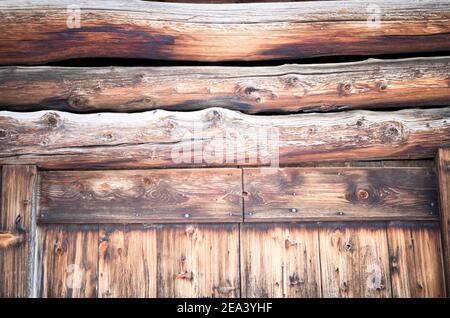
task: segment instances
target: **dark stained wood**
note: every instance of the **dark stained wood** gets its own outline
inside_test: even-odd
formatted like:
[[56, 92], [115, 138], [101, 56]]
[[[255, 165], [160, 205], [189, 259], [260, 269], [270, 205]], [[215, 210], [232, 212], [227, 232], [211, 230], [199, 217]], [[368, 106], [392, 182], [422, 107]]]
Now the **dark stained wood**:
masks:
[[151, 170], [101, 171], [54, 171], [42, 172], [40, 178], [40, 209], [37, 221], [47, 223], [134, 223], [151, 222], [155, 223], [214, 222], [237, 222], [242, 220], [242, 202], [241, 198], [242, 186], [242, 174], [240, 169], [227, 168], [225, 169], [185, 169]]
[[384, 224], [373, 223], [369, 225], [362, 225], [347, 223], [345, 224], [331, 224], [322, 226], [319, 230], [321, 274], [322, 280], [322, 292], [324, 298], [347, 297], [376, 297], [387, 298], [391, 297], [391, 288], [389, 272], [388, 245], [386, 234], [386, 228]]
[[98, 293], [99, 297], [110, 298], [154, 298], [157, 294], [157, 249], [156, 228], [145, 225], [104, 225], [100, 226], [99, 242], [99, 289]]
[[8, 0], [0, 2], [0, 64], [34, 64], [73, 58], [135, 58], [169, 60], [221, 61], [287, 59], [332, 55], [359, 55], [441, 51], [450, 50], [450, 7], [445, 0], [394, 0], [390, 1], [372, 0], [370, 8], [366, 1], [331, 1], [235, 4], [186, 4], [112, 0], [97, 2], [83, 0], [76, 3], [81, 9], [79, 29], [67, 11], [68, 5], [75, 5], [71, 0]]
[[443, 247], [444, 265], [446, 280], [447, 293], [450, 297], [450, 149], [439, 149], [437, 159], [438, 181], [439, 185], [440, 201], [441, 230]]
[[434, 157], [438, 148], [450, 145], [450, 107], [432, 109], [417, 109], [388, 112], [355, 111], [323, 114], [302, 114], [287, 116], [252, 116], [225, 109], [215, 108], [193, 112], [170, 112], [158, 110], [136, 114], [114, 114], [106, 113], [78, 115], [60, 112], [36, 112], [28, 113], [0, 112], [0, 164], [36, 164], [40, 167], [49, 169], [62, 168], [86, 168], [175, 167], [257, 165], [295, 164], [306, 161], [326, 161], [396, 159], [417, 159]]
[[319, 246], [318, 230], [315, 226], [296, 224], [244, 224], [241, 231], [241, 266], [242, 288], [243, 297], [278, 297], [298, 297], [302, 298], [309, 297], [321, 297]]
[[191, 297], [223, 297], [227, 298], [240, 296], [239, 263], [239, 230], [237, 224], [213, 224], [209, 225], [163, 225], [158, 236], [158, 297], [166, 298]]
[[38, 236], [37, 265], [38, 263], [37, 276], [37, 296], [47, 298], [88, 298], [97, 297], [97, 287], [98, 281], [97, 277], [98, 267], [98, 225], [43, 225], [39, 227]]
[[343, 168], [334, 168], [245, 168], [243, 176], [244, 180], [244, 192], [245, 222], [311, 221], [344, 221], [359, 220], [363, 221], [378, 220], [439, 220], [438, 197], [435, 180], [436, 176], [432, 168], [385, 168], [381, 167]]
[[393, 297], [408, 298], [415, 298], [424, 297], [428, 298], [445, 297], [444, 271], [442, 261], [442, 253], [440, 237], [439, 225], [435, 223], [391, 223], [388, 228], [389, 252], [390, 272], [391, 276]]
[[13, 165], [11, 166], [3, 166], [2, 172], [0, 228], [2, 245], [5, 244], [0, 250], [0, 297], [4, 298], [9, 297], [19, 298], [32, 296], [33, 269], [34, 259], [34, 242], [35, 218], [33, 205], [35, 201], [35, 196], [37, 184], [37, 172], [35, 166], [27, 166]]
[[306, 65], [285, 65], [273, 67], [149, 67], [125, 68], [121, 67], [103, 68], [21, 67], [0, 67], [0, 109], [22, 111], [51, 109], [78, 112], [109, 111], [140, 111], [160, 108], [170, 110], [194, 110], [219, 106], [248, 113], [285, 113], [301, 111], [326, 111], [363, 108], [370, 109], [389, 107], [450, 105], [450, 91], [449, 87], [450, 57], [434, 57], [397, 60], [371, 60], [353, 63]]

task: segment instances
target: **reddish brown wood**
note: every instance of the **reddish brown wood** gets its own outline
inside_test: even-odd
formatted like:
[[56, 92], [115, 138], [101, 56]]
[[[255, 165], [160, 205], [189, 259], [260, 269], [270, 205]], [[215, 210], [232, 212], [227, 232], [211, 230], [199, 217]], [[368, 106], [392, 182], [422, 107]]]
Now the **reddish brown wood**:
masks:
[[37, 171], [35, 166], [29, 166], [13, 165], [11, 166], [3, 166], [2, 171], [0, 230], [0, 241], [2, 246], [0, 246], [0, 297], [12, 297], [14, 298], [31, 297], [33, 292], [34, 276], [34, 236], [36, 224], [35, 211], [35, 199], [37, 183]]
[[447, 294], [450, 295], [450, 149], [439, 149], [437, 160], [438, 182], [439, 186], [440, 202], [441, 230], [443, 249], [444, 267], [446, 279]]
[[117, 67], [110, 68], [10, 67], [0, 68], [0, 109], [21, 111], [50, 109], [79, 112], [109, 111], [122, 112], [147, 110], [161, 108], [169, 110], [194, 110], [219, 106], [247, 113], [280, 113], [342, 110], [346, 109], [450, 105], [450, 92], [448, 75], [450, 71], [450, 57], [435, 57], [394, 60], [371, 60], [353, 63], [305, 65], [287, 65], [272, 67], [135, 67], [131, 68]]
[[[70, 0], [7, 0], [0, 2], [0, 64], [33, 64], [73, 58], [97, 57], [213, 61], [287, 59], [331, 55], [361, 55], [393, 53], [443, 51], [450, 49], [450, 8], [447, 1], [394, 0], [389, 2], [374, 0], [370, 2], [371, 6], [365, 1], [329, 1], [237, 4], [188, 4], [133, 1], [122, 2], [118, 0], [112, 0], [97, 2], [86, 0], [74, 2]], [[67, 12], [69, 5], [77, 5], [81, 10], [79, 24]]]

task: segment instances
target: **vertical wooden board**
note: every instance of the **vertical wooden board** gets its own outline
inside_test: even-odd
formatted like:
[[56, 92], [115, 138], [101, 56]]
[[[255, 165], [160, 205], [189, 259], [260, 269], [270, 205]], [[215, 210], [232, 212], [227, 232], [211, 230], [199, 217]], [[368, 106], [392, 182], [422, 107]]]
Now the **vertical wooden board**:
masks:
[[37, 295], [41, 297], [74, 298], [88, 298], [97, 297], [98, 248], [98, 226], [94, 225], [43, 225], [38, 232], [38, 269], [37, 273], [38, 283], [38, 288]]
[[391, 276], [393, 296], [402, 298], [409, 297], [415, 298], [424, 297], [445, 297], [444, 277], [442, 259], [442, 253], [439, 228], [438, 224], [428, 223], [424, 224], [416, 223], [391, 223], [388, 228], [390, 270]]
[[142, 225], [101, 225], [99, 235], [100, 240], [99, 247], [99, 297], [118, 297], [143, 298], [156, 297], [157, 263], [156, 234], [156, 230], [154, 226]]
[[158, 234], [158, 297], [240, 297], [239, 260], [239, 233], [237, 224], [216, 224], [204, 225], [169, 225], [161, 227]]
[[388, 253], [386, 230], [384, 224], [349, 224], [333, 224], [325, 225], [319, 229], [320, 253], [323, 297], [331, 298], [340, 297], [391, 297], [391, 291], [389, 274]]
[[446, 284], [447, 294], [450, 294], [450, 149], [439, 149], [437, 159], [437, 164], [439, 188], [440, 204], [441, 227], [444, 261], [444, 268], [446, 279]]
[[31, 295], [33, 266], [34, 262], [34, 257], [33, 250], [34, 246], [33, 239], [35, 227], [35, 218], [33, 210], [34, 198], [36, 190], [37, 178], [37, 170], [35, 166], [3, 166], [2, 173], [0, 226], [0, 232], [10, 233], [22, 238], [19, 242], [12, 246], [7, 246], [0, 248], [0, 297], [26, 297]]
[[321, 297], [320, 282], [320, 269], [318, 231], [316, 225], [284, 224], [244, 224], [241, 233], [241, 263], [242, 289], [244, 297]]

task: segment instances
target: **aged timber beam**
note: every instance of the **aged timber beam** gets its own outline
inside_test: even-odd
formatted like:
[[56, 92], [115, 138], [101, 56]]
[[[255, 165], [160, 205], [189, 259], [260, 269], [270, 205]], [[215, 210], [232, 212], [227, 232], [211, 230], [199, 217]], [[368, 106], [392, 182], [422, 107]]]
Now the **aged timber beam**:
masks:
[[326, 221], [361, 221], [404, 220], [439, 220], [438, 199], [436, 180], [436, 175], [431, 167], [352, 167], [306, 168], [288, 167], [286, 168], [244, 168], [243, 179], [245, 218], [246, 222]]
[[443, 260], [446, 279], [447, 295], [450, 295], [450, 151], [449, 147], [444, 149], [439, 149], [437, 159], [436, 157], [437, 165], [438, 178], [440, 201], [441, 231], [443, 252]]
[[413, 52], [445, 51], [450, 49], [450, 4], [443, 0], [403, 0], [343, 1], [233, 4], [188, 4], [114, 0], [102, 1], [81, 0], [75, 3], [71, 0], [7, 0], [0, 2], [0, 64], [33, 64], [73, 58], [133, 58], [175, 60], [218, 61], [247, 60], [289, 59], [333, 55], [359, 55]]
[[249, 113], [285, 113], [301, 111], [326, 111], [347, 109], [413, 106], [434, 106], [450, 104], [449, 74], [450, 70], [450, 57], [435, 57], [394, 60], [371, 60], [353, 63], [306, 65], [287, 65], [272, 67], [144, 67], [129, 68], [119, 67], [110, 68], [36, 67], [0, 67], [0, 109], [24, 111], [50, 109], [79, 112], [106, 111], [137, 111], [161, 108], [169, 110], [193, 110], [214, 107], [223, 107]]
[[95, 114], [76, 114], [46, 111], [23, 113], [0, 111], [0, 164], [35, 164], [42, 168], [113, 167], [180, 167], [187, 166], [286, 165], [309, 161], [398, 159], [405, 158], [413, 159], [434, 157], [438, 147], [450, 146], [450, 107], [432, 109], [412, 109], [389, 112], [358, 111], [271, 116], [248, 115], [226, 109], [216, 108], [192, 112], [171, 112], [160, 110], [130, 114], [99, 113]]
[[38, 222], [51, 223], [189, 223], [195, 222], [218, 223], [243, 222], [242, 199], [242, 170], [235, 168], [213, 168], [211, 169], [160, 169], [138, 170], [84, 171], [43, 171], [40, 175], [39, 211]]

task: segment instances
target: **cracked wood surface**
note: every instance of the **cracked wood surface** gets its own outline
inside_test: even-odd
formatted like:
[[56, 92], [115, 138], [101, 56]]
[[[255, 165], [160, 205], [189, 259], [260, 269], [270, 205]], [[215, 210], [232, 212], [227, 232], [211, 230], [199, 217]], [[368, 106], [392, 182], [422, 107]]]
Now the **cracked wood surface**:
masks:
[[79, 26], [67, 8], [74, 3], [70, 0], [8, 0], [0, 2], [0, 64], [34, 64], [74, 58], [134, 58], [168, 60], [218, 61], [288, 59], [336, 55], [359, 55], [443, 51], [450, 49], [450, 6], [448, 1], [393, 0], [388, 2], [379, 0], [370, 1], [371, 7], [364, 1], [333, 1], [235, 4], [190, 4], [111, 0], [94, 2], [83, 0], [76, 3], [80, 10]]
[[34, 164], [46, 169], [74, 168], [184, 167], [292, 164], [308, 161], [328, 161], [432, 158], [439, 147], [450, 145], [450, 107], [433, 109], [413, 109], [389, 112], [354, 111], [335, 113], [274, 116], [252, 116], [229, 110], [216, 108], [193, 112], [170, 112], [161, 110], [132, 114], [118, 114], [104, 113], [84, 115], [45, 111], [28, 113], [0, 112], [0, 164]]
[[108, 111], [127, 112], [156, 109], [177, 110], [194, 110], [219, 106], [248, 113], [285, 113], [301, 111], [328, 111], [363, 108], [404, 107], [450, 105], [450, 99], [450, 57], [435, 57], [394, 60], [370, 60], [352, 63], [305, 65], [286, 65], [270, 67], [226, 67], [206, 66], [182, 67], [0, 67], [0, 109], [24, 111], [53, 109], [62, 111], [83, 112]]

